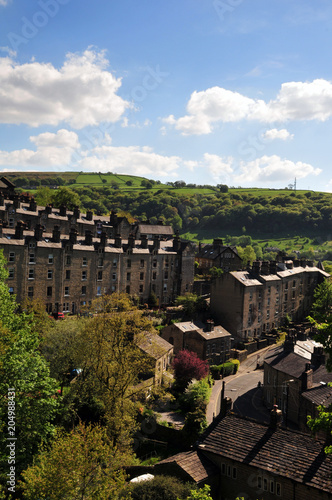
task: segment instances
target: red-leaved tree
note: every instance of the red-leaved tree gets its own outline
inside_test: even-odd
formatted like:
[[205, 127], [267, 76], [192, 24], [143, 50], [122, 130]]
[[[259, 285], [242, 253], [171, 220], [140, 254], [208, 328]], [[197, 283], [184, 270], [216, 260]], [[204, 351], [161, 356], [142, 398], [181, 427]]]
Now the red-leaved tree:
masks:
[[208, 375], [209, 367], [208, 362], [200, 359], [195, 352], [193, 352], [186, 350], [181, 350], [175, 357], [173, 362], [174, 376], [175, 374], [176, 384], [179, 390], [184, 390], [188, 385], [192, 379], [200, 380]]

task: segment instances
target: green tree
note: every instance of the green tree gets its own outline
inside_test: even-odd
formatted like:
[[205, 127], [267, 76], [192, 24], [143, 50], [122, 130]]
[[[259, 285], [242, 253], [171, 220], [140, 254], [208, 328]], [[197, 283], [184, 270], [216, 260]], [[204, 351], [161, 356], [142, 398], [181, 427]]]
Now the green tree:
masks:
[[126, 449], [130, 446], [132, 434], [135, 428], [135, 406], [133, 402], [133, 395], [139, 374], [149, 367], [148, 362], [138, 347], [143, 332], [152, 330], [152, 324], [132, 303], [129, 297], [125, 294], [113, 294], [104, 296], [92, 303], [91, 310], [96, 313], [94, 317], [87, 320], [77, 339], [77, 348], [74, 352], [73, 362], [76, 368], [80, 368], [81, 372], [75, 383], [71, 385], [71, 389], [81, 399], [94, 397], [102, 403], [105, 409], [104, 420], [108, 430], [108, 436], [120, 450]]
[[41, 186], [36, 190], [35, 197], [36, 203], [41, 206], [45, 206], [51, 203], [52, 201], [53, 193], [51, 189], [49, 187], [45, 186]]
[[71, 500], [75, 499], [114, 500], [119, 499], [119, 492], [124, 486], [126, 477], [122, 467], [128, 459], [117, 451], [108, 440], [105, 429], [98, 426], [92, 427], [81, 424], [69, 434], [59, 431], [50, 449], [45, 448], [37, 457], [34, 465], [24, 471], [22, 487], [24, 492], [24, 498], [28, 500], [44, 499], [49, 500]]
[[204, 485], [203, 487], [199, 489], [192, 490], [191, 489], [190, 496], [188, 496], [186, 500], [213, 500], [210, 494], [211, 489], [209, 485]]
[[80, 206], [80, 199], [79, 194], [68, 187], [63, 186], [59, 188], [53, 193], [52, 199], [52, 203], [57, 207], [59, 207], [64, 204], [67, 208], [71, 210], [77, 206]]
[[324, 280], [321, 284], [317, 285], [314, 291], [314, 301], [312, 305], [311, 314], [314, 319], [319, 322], [329, 322], [332, 320], [331, 316], [332, 312], [332, 280]]
[[195, 294], [191, 293], [187, 293], [186, 295], [177, 297], [176, 302], [177, 305], [182, 305], [185, 316], [191, 319], [195, 317], [200, 313], [207, 310], [207, 305], [205, 299]]
[[39, 335], [34, 329], [33, 317], [23, 312], [18, 314], [15, 298], [9, 294], [8, 288], [4, 281], [7, 275], [5, 258], [0, 253], [0, 260], [0, 417], [0, 479], [8, 470], [7, 456], [8, 432], [8, 412], [10, 408], [15, 408], [15, 437], [20, 445], [16, 447], [16, 474], [20, 473], [31, 461], [33, 456], [37, 451], [40, 443], [49, 439], [54, 431], [53, 423], [59, 409], [59, 403], [57, 395], [57, 383], [49, 374], [49, 369], [45, 360], [39, 352]]

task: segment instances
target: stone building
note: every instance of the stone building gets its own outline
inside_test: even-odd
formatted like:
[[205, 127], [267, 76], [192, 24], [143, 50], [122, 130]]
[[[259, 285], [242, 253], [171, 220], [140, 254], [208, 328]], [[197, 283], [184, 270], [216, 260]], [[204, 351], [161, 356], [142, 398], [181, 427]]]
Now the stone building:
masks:
[[258, 338], [283, 324], [286, 316], [294, 321], [299, 321], [305, 318], [308, 314], [312, 305], [314, 288], [330, 275], [320, 268], [314, 266], [312, 262], [302, 261], [287, 261], [285, 262], [254, 262], [251, 269], [244, 271], [233, 271], [226, 273], [212, 282], [211, 289], [211, 313], [237, 340], [245, 340], [253, 337]]
[[220, 326], [215, 326], [212, 320], [204, 324], [198, 321], [174, 323], [164, 328], [161, 333], [161, 336], [174, 346], [174, 355], [184, 349], [195, 352], [200, 359], [206, 360], [211, 364], [220, 364], [229, 359], [230, 355], [231, 341], [231, 334]]
[[142, 337], [138, 344], [140, 350], [144, 352], [151, 364], [151, 373], [153, 373], [153, 385], [159, 386], [162, 384], [163, 378], [172, 361], [173, 353], [173, 346], [158, 335], [150, 332], [143, 332]]
[[318, 405], [328, 406], [332, 400], [332, 389], [329, 385], [332, 381], [332, 373], [328, 372], [325, 366], [325, 355], [322, 346], [316, 342], [309, 339], [303, 340], [297, 340], [292, 335], [286, 338], [283, 351], [266, 358], [264, 364], [264, 376], [263, 393], [265, 402], [270, 409], [275, 403], [282, 410], [285, 424], [294, 424], [304, 431], [308, 432], [307, 419], [309, 415], [313, 417], [318, 416]]
[[153, 291], [161, 305], [166, 305], [174, 301], [177, 295], [192, 291], [194, 268], [194, 253], [190, 243], [180, 241], [179, 236], [165, 242], [156, 237], [153, 241], [143, 237], [137, 241], [132, 234], [126, 240], [119, 235], [109, 239], [104, 231], [94, 237], [92, 230], [85, 230], [85, 236], [81, 236], [75, 226], [71, 227], [66, 235], [60, 232], [60, 222], [58, 218], [59, 225], [53, 225], [52, 233], [44, 232], [42, 224], [37, 224], [33, 230], [27, 230], [24, 222], [18, 221], [15, 228], [0, 226], [0, 246], [8, 262], [9, 277], [8, 284], [12, 293], [16, 294], [18, 302], [22, 302], [26, 297], [44, 299], [48, 313], [61, 311], [73, 313], [79, 312], [84, 305], [90, 304], [92, 300], [106, 293], [123, 292], [136, 296], [141, 303], [147, 302]]
[[239, 256], [235, 246], [227, 246], [223, 245], [223, 240], [219, 238], [214, 240], [212, 244], [199, 245], [199, 248], [195, 258], [196, 262], [198, 262], [200, 272], [207, 273], [211, 267], [217, 267], [222, 269], [226, 272], [242, 269], [242, 260]]
[[272, 500], [279, 498], [286, 500], [330, 500], [332, 496], [332, 481], [331, 477], [332, 459], [323, 451], [327, 443], [323, 440], [314, 439], [307, 434], [293, 431], [282, 427], [272, 411], [270, 424], [265, 424], [233, 414], [228, 415], [212, 424], [203, 436], [197, 450], [219, 468], [219, 485], [215, 500], [232, 500], [238, 497], [243, 497], [249, 500], [255, 500], [259, 499]]

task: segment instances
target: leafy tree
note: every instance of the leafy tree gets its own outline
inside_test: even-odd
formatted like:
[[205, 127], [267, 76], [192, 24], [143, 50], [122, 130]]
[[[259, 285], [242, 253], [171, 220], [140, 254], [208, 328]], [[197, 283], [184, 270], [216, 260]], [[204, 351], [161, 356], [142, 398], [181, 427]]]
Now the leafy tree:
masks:
[[209, 401], [211, 394], [211, 387], [207, 377], [195, 382], [190, 383], [184, 393], [181, 397], [179, 402], [182, 408], [186, 411], [192, 411], [197, 408], [201, 408], [205, 410], [206, 406]]
[[210, 494], [210, 491], [211, 489], [209, 485], [204, 485], [203, 487], [199, 489], [191, 490], [190, 495], [191, 496], [188, 496], [186, 500], [213, 500]]
[[181, 350], [175, 357], [173, 361], [174, 374], [176, 380], [176, 384], [179, 389], [183, 391], [188, 385], [192, 379], [200, 380], [207, 376], [209, 370], [209, 366], [207, 361], [201, 360], [195, 352], [191, 352], [187, 350]]
[[205, 299], [195, 294], [191, 293], [187, 293], [186, 295], [177, 297], [176, 302], [177, 305], [182, 305], [186, 317], [191, 318], [196, 317], [199, 313], [204, 311], [207, 309], [207, 305]]
[[75, 383], [71, 385], [71, 390], [81, 399], [94, 397], [101, 402], [106, 410], [104, 418], [107, 426], [108, 434], [114, 445], [121, 449], [127, 449], [131, 442], [131, 437], [135, 427], [135, 407], [133, 401], [133, 395], [139, 374], [149, 367], [147, 359], [138, 348], [142, 332], [152, 330], [152, 324], [132, 303], [128, 295], [124, 294], [114, 294], [102, 297], [92, 303], [91, 310], [97, 314], [85, 322], [84, 327], [76, 340], [77, 348], [74, 352], [73, 360], [75, 367], [80, 368], [81, 372]]
[[332, 320], [331, 316], [332, 312], [332, 281], [325, 280], [320, 284], [316, 286], [314, 293], [314, 301], [312, 305], [311, 314], [314, 319], [319, 322], [328, 322]]
[[35, 199], [38, 205], [45, 206], [51, 203], [53, 194], [52, 190], [48, 187], [44, 186], [39, 186], [35, 194]]
[[15, 436], [19, 444], [16, 448], [16, 472], [20, 473], [31, 461], [39, 446], [42, 441], [47, 442], [54, 432], [53, 422], [58, 411], [59, 406], [56, 381], [49, 376], [49, 369], [45, 360], [39, 352], [39, 334], [34, 330], [33, 316], [16, 312], [17, 306], [14, 297], [9, 294], [8, 288], [4, 281], [8, 275], [5, 266], [5, 260], [0, 252], [0, 410], [0, 477], [8, 471], [7, 441], [8, 413], [9, 407], [15, 403]]
[[256, 260], [256, 255], [254, 250], [252, 246], [251, 245], [247, 245], [244, 249], [241, 247], [237, 247], [237, 250], [239, 255], [242, 260], [243, 266], [251, 265], [254, 260]]
[[77, 206], [80, 206], [80, 198], [77, 192], [74, 191], [68, 187], [64, 186], [58, 188], [53, 194], [52, 198], [52, 202], [56, 207], [60, 207], [61, 205], [65, 205], [67, 208], [71, 210]]
[[81, 424], [69, 434], [59, 431], [50, 449], [45, 448], [36, 459], [35, 464], [24, 471], [22, 487], [24, 492], [24, 498], [28, 500], [44, 499], [50, 500], [94, 499], [99, 500], [115, 500], [119, 498], [119, 492], [125, 485], [125, 474], [122, 467], [127, 459], [112, 446], [108, 440], [105, 429], [98, 426], [92, 427]]

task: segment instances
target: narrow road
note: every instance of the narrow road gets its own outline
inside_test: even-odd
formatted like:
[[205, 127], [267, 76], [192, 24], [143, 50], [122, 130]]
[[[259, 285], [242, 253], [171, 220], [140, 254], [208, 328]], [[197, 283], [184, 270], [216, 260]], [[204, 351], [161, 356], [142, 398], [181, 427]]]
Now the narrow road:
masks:
[[240, 366], [238, 373], [223, 380], [217, 380], [213, 386], [212, 393], [207, 409], [207, 421], [210, 424], [218, 413], [223, 382], [225, 382], [225, 397], [231, 398], [233, 403], [233, 411], [248, 417], [263, 421], [269, 421], [269, 413], [263, 404], [262, 399], [262, 388], [257, 386], [263, 382], [263, 369], [257, 369], [257, 366], [262, 366], [266, 356], [278, 351], [282, 347], [273, 345], [268, 347], [249, 356]]

